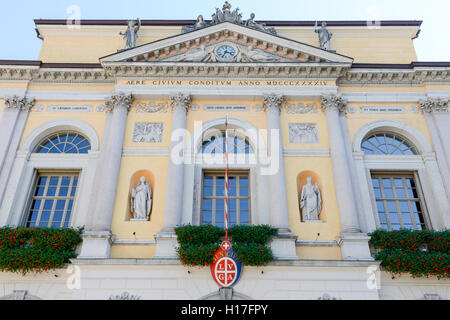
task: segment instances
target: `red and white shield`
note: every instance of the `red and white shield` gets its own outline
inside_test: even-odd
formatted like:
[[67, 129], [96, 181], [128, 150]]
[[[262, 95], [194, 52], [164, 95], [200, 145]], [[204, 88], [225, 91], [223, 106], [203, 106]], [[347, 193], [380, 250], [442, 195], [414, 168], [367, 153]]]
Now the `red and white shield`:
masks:
[[215, 265], [214, 272], [215, 279], [218, 283], [220, 285], [224, 287], [228, 287], [232, 285], [237, 278], [238, 268], [234, 260], [228, 257], [224, 257], [219, 259]]

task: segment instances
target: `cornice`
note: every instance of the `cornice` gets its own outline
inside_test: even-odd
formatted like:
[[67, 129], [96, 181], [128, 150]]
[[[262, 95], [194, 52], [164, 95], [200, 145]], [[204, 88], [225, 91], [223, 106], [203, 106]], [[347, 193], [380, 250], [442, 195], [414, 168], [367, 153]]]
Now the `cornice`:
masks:
[[57, 64], [56, 67], [45, 65], [20, 65], [0, 64], [0, 81], [15, 81], [17, 80], [50, 83], [99, 83], [104, 82], [109, 83], [113, 83], [114, 79], [108, 77], [104, 69], [100, 65], [96, 65], [96, 67], [90, 67], [85, 64]]
[[127, 62], [105, 62], [103, 65], [108, 76], [112, 78], [117, 77], [131, 78], [142, 77], [198, 77], [215, 78], [219, 77], [252, 78], [274, 78], [319, 79], [335, 80], [344, 75], [350, 67], [350, 64], [340, 63], [238, 63], [196, 63], [182, 62], [178, 63], [170, 62], [139, 63]]
[[353, 65], [351, 69], [344, 75], [338, 79], [338, 85], [343, 86], [383, 85], [409, 85], [442, 84], [450, 84], [450, 63], [420, 64], [422, 63], [413, 63], [408, 65], [383, 65], [371, 64]]
[[176, 78], [192, 77], [211, 78], [225, 77], [230, 78], [244, 78], [248, 79], [257, 78], [308, 79], [336, 80], [338, 86], [421, 86], [429, 84], [450, 84], [450, 63], [443, 62], [437, 63], [416, 63], [401, 65], [360, 64], [338, 63], [292, 62], [272, 63], [218, 63], [158, 62], [105, 62], [101, 64], [67, 64], [63, 63], [53, 64], [46, 64], [36, 61], [0, 61], [0, 81], [27, 81], [41, 83], [114, 83], [117, 78], [141, 78], [150, 77], [154, 78], [170, 76]]

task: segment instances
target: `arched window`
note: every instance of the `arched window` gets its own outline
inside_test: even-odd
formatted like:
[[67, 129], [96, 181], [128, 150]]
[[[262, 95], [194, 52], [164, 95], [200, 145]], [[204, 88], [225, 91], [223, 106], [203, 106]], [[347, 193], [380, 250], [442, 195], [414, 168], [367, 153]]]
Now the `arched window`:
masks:
[[[420, 230], [425, 228], [423, 197], [416, 172], [406, 171], [399, 172], [390, 170], [384, 171], [371, 171], [371, 178], [378, 216], [379, 228], [390, 230], [409, 229], [416, 229]], [[418, 150], [414, 145], [404, 138], [397, 134], [382, 132], [369, 134], [364, 140], [361, 145], [361, 150], [367, 155], [418, 155]]]
[[[241, 135], [233, 130], [228, 131], [228, 154], [252, 154], [253, 150], [249, 143], [249, 139]], [[225, 132], [221, 130], [220, 134], [215, 134], [208, 138], [203, 138], [202, 149], [202, 153], [209, 154], [218, 154], [225, 153], [225, 145], [226, 141]]]
[[[200, 224], [211, 224], [217, 226], [224, 227], [225, 215], [225, 177], [224, 173], [225, 169], [221, 170], [216, 168], [210, 171], [206, 170], [203, 173], [201, 209], [200, 220]], [[250, 224], [250, 195], [249, 172], [244, 170], [236, 171], [231, 170], [229, 173], [228, 188], [228, 217], [230, 225], [246, 225]], [[202, 141], [201, 153], [207, 155], [215, 154], [220, 155], [224, 154], [226, 150], [226, 137], [224, 127], [219, 128], [215, 127], [204, 133]], [[254, 152], [248, 138], [241, 129], [230, 128], [227, 130], [228, 142], [228, 153], [231, 155], [250, 157]]]
[[418, 154], [417, 149], [410, 143], [405, 139], [397, 135], [389, 133], [377, 133], [367, 136], [362, 143], [361, 148], [364, 153], [368, 155], [414, 155]]
[[43, 154], [47, 153], [54, 154], [64, 153], [69, 154], [87, 154], [90, 149], [91, 151], [91, 145], [88, 139], [78, 133], [70, 131], [66, 131], [64, 132], [59, 132], [43, 139], [40, 143], [35, 150], [35, 153], [39, 153]]

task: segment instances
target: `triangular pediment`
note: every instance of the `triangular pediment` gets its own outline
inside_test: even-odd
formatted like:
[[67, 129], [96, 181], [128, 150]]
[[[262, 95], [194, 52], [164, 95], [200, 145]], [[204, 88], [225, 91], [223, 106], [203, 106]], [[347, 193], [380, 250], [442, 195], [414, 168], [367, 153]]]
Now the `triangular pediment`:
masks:
[[129, 49], [101, 58], [100, 62], [170, 62], [175, 63], [194, 62], [230, 62], [243, 63], [250, 62], [293, 63], [297, 62], [302, 63], [350, 63], [354, 62], [352, 58], [300, 42], [264, 32], [229, 22], [219, 24], [170, 37]]

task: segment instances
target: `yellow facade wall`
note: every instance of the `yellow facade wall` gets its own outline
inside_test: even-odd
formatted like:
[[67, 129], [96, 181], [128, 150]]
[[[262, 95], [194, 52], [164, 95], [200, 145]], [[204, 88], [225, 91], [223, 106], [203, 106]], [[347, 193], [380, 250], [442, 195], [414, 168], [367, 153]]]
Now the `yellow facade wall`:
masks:
[[[382, 28], [378, 30], [372, 30], [366, 27], [354, 27], [350, 29], [334, 27], [329, 29], [333, 34], [331, 49], [340, 54], [354, 58], [356, 63], [407, 63], [418, 60], [412, 39], [417, 32], [418, 27], [403, 28], [397, 27]], [[37, 26], [44, 38], [39, 56], [39, 60], [46, 62], [65, 62], [98, 63], [99, 58], [115, 53], [124, 48], [124, 39], [119, 33], [125, 30], [126, 26], [105, 27], [101, 26], [84, 26], [80, 29], [73, 31], [68, 31], [65, 26]], [[154, 27], [142, 26], [139, 32], [137, 46], [180, 34], [182, 27]], [[288, 38], [314, 46], [318, 46], [317, 35], [312, 27], [297, 27], [285, 29], [281, 27], [278, 28], [280, 36]]]

